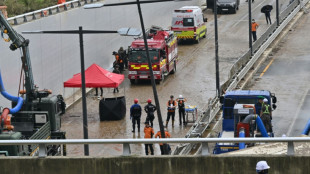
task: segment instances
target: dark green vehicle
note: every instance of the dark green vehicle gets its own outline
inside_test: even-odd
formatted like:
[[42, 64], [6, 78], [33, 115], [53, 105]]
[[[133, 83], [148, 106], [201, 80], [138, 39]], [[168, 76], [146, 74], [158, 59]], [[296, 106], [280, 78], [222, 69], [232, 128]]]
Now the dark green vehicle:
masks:
[[[10, 25], [1, 12], [0, 13], [0, 22], [1, 36], [8, 35], [4, 40], [7, 42], [11, 41], [10, 49], [13, 51], [19, 49], [22, 54], [21, 58], [24, 72], [24, 90], [20, 92], [21, 96], [19, 97], [12, 96], [5, 91], [0, 73], [0, 91], [3, 96], [12, 102], [12, 109], [5, 108], [1, 111], [0, 122], [0, 140], [25, 140], [29, 139], [33, 140], [38, 139], [38, 140], [53, 139], [65, 139], [65, 132], [60, 131], [61, 123], [61, 115], [65, 113], [65, 109], [66, 105], [62, 96], [60, 95], [56, 96], [51, 94], [50, 90], [38, 90], [37, 85], [35, 87], [32, 73], [31, 64], [28, 45], [29, 45], [29, 41], [15, 31]], [[17, 156], [32, 156], [37, 155], [38, 148], [37, 145], [22, 145], [16, 146], [9, 145], [11, 146], [0, 146], [0, 155]], [[62, 151], [64, 156], [66, 155], [65, 146], [61, 147], [61, 145], [50, 145], [46, 147], [47, 155], [60, 155]]]

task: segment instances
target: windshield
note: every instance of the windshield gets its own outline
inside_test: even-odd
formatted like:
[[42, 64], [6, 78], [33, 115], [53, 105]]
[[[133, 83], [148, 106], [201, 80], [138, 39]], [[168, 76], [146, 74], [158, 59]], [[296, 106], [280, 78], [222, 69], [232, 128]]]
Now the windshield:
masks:
[[183, 26], [194, 26], [194, 19], [192, 18], [183, 18]]
[[[146, 52], [145, 50], [132, 50], [130, 55], [129, 56], [129, 61], [133, 63], [147, 63], [147, 59]], [[152, 63], [159, 62], [159, 58], [158, 55], [159, 55], [157, 50], [150, 50], [149, 53], [151, 60]]]

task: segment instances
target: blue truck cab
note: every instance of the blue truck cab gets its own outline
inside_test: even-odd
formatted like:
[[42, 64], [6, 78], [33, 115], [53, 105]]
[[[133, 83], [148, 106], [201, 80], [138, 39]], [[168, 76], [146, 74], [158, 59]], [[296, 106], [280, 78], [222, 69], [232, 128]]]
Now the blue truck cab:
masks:
[[[268, 105], [272, 106], [273, 110], [277, 108], [275, 104], [277, 99], [274, 94], [268, 91], [264, 90], [237, 90], [235, 91], [227, 91], [224, 96], [220, 97], [220, 102], [222, 105], [222, 129], [218, 136], [220, 138], [227, 138], [242, 137], [238, 135], [243, 132], [242, 136], [247, 137], [254, 137], [258, 136], [262, 137], [269, 136], [273, 136], [273, 132], [268, 131], [262, 129], [265, 129], [259, 116], [261, 109], [261, 105], [258, 100], [265, 98], [268, 100]], [[214, 154], [218, 154], [232, 151], [239, 150], [239, 143], [217, 143], [213, 152]]]

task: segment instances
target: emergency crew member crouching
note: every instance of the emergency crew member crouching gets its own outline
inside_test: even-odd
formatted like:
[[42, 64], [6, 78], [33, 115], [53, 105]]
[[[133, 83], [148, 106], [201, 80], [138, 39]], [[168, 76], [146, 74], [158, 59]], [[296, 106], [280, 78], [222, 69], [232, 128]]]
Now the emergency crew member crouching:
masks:
[[178, 102], [179, 116], [179, 125], [181, 125], [182, 123], [182, 118], [183, 120], [183, 124], [185, 125], [186, 125], [185, 118], [185, 102], [187, 101], [185, 97], [184, 99], [182, 95], [181, 96], [180, 94], [178, 99], [176, 99], [177, 104]]
[[173, 94], [172, 96], [171, 94], [170, 99], [167, 103], [167, 111], [168, 109], [167, 114], [166, 127], [168, 127], [168, 122], [169, 124], [170, 117], [172, 117], [172, 126], [174, 126], [174, 122], [175, 112], [176, 105], [177, 105], [175, 100], [173, 100], [174, 98]]
[[272, 132], [272, 127], [271, 122], [272, 118], [271, 107], [268, 103], [268, 99], [265, 98], [263, 101], [262, 107], [260, 115], [262, 120], [267, 132]]
[[138, 99], [134, 99], [134, 104], [131, 106], [130, 111], [130, 119], [132, 119], [132, 125], [133, 129], [132, 132], [135, 132], [135, 124], [137, 123], [138, 132], [140, 132], [140, 127], [141, 111], [141, 107], [138, 103]]
[[148, 104], [144, 107], [144, 109], [147, 114], [146, 121], [147, 122], [149, 123], [150, 121], [151, 127], [153, 127], [153, 123], [154, 117], [155, 119], [154, 113], [156, 110], [156, 106], [151, 103], [152, 101], [153, 100], [149, 99], [147, 101]]
[[[145, 122], [144, 132], [145, 134], [144, 138], [149, 138], [149, 139], [153, 137], [154, 133], [154, 132], [153, 128], [149, 126], [149, 122]], [[145, 144], [145, 152], [147, 156], [148, 154], [148, 147], [150, 148], [151, 154], [151, 155], [155, 155], [154, 154], [153, 144]]]
[[[164, 155], [164, 145], [165, 144], [161, 143], [160, 144], [161, 155]], [[170, 133], [166, 130], [165, 131], [165, 138], [171, 138], [171, 137]], [[158, 138], [162, 138], [161, 133], [162, 132], [158, 131], [155, 136], [155, 138], [160, 137]]]

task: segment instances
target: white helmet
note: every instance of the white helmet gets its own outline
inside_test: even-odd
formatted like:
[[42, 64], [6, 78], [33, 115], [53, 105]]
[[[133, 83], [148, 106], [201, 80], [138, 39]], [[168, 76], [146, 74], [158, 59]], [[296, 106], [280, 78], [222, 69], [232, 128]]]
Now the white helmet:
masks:
[[266, 103], [268, 102], [268, 99], [264, 98], [263, 102]]
[[259, 161], [256, 166], [256, 170], [261, 171], [261, 170], [265, 170], [270, 168], [270, 165], [269, 167], [266, 161]]
[[179, 95], [179, 98], [183, 98], [183, 96], [181, 95]]

